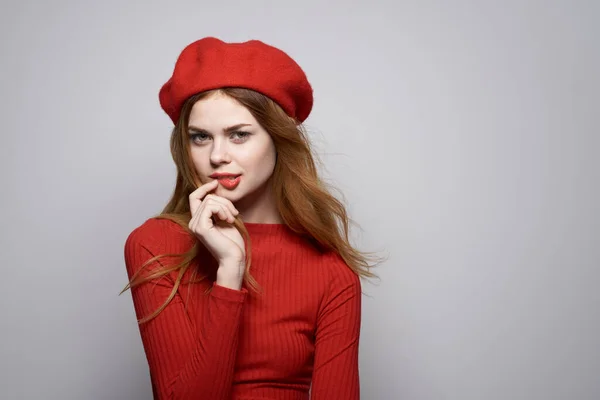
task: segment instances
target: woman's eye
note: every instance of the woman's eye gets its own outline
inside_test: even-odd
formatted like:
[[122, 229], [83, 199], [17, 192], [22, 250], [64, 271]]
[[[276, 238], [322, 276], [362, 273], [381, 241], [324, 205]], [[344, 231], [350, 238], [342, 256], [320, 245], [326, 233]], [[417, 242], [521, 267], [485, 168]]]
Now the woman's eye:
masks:
[[[230, 136], [234, 141], [239, 142], [244, 142], [250, 136], [250, 132], [240, 131], [235, 131]], [[206, 141], [210, 140], [210, 135], [203, 133], [195, 133], [190, 135], [190, 140], [195, 143], [202, 143]]]
[[239, 141], [244, 140], [251, 134], [249, 132], [241, 131], [237, 131], [232, 133], [232, 136], [237, 136], [239, 140]]
[[208, 135], [201, 133], [197, 133], [199, 134], [194, 134], [190, 135], [191, 140], [194, 142], [201, 142], [205, 141], [208, 137]]

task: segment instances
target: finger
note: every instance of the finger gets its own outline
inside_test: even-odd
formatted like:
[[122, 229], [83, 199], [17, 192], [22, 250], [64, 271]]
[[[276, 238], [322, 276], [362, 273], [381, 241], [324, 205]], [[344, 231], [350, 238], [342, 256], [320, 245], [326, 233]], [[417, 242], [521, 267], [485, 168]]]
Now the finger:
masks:
[[218, 180], [214, 180], [209, 182], [202, 185], [191, 193], [190, 192], [189, 199], [190, 211], [192, 216], [193, 216], [201, 203], [206, 194], [213, 190], [218, 186]]
[[[224, 205], [217, 201], [213, 198], [206, 196], [202, 201], [195, 213], [193, 214], [188, 226], [193, 231], [198, 232], [196, 228], [205, 229], [212, 226], [211, 224], [200, 224], [200, 220], [208, 218], [212, 224], [212, 219], [215, 214], [218, 218], [218, 220], [222, 220], [233, 224], [234, 218], [229, 209]], [[205, 209], [209, 212], [207, 217]]]
[[190, 221], [188, 225], [189, 229], [190, 229], [195, 232], [195, 228], [198, 222], [200, 213], [202, 208], [200, 204], [194, 211], [193, 211], [191, 220]]
[[[207, 203], [206, 199], [206, 195], [203, 199], [198, 199], [199, 205], [197, 202], [195, 209], [190, 209], [191, 214], [191, 218], [189, 223], [188, 226], [192, 231], [196, 231], [197, 226], [200, 219], [202, 215], [203, 210], [203, 206]], [[193, 205], [196, 200], [192, 198], [191, 197], [190, 202]]]
[[200, 213], [198, 224], [199, 229], [208, 230], [214, 227], [213, 216], [216, 215], [219, 219], [223, 220], [227, 220], [227, 213], [225, 208], [223, 205], [216, 203], [212, 202], [210, 203], [204, 204]]
[[239, 212], [230, 200], [218, 195], [210, 193], [205, 196], [205, 200], [210, 198], [215, 200], [227, 207], [231, 213], [235, 216], [239, 215]]
[[206, 199], [202, 202], [207, 205], [212, 204], [218, 205], [220, 208], [218, 215], [221, 220], [226, 221], [229, 223], [233, 223], [235, 219], [234, 215], [233, 214], [229, 208], [225, 205], [219, 202], [213, 198], [204, 198]]

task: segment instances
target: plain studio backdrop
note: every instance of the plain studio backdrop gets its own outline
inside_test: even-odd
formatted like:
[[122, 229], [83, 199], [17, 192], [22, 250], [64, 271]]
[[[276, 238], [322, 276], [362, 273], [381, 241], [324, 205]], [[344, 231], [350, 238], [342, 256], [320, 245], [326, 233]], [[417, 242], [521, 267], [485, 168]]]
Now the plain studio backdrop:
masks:
[[380, 281], [365, 282], [360, 359], [361, 393], [366, 400], [596, 400], [600, 398], [600, 185], [599, 138], [600, 4], [593, 1], [238, 1], [37, 1], [1, 2], [1, 206], [0, 399], [142, 400], [151, 398], [150, 380], [129, 291], [118, 297], [127, 280], [123, 256], [123, 243], [131, 230], [162, 209], [173, 189], [175, 170], [169, 151], [170, 121], [158, 105], [158, 90], [171, 74], [177, 56], [185, 45], [206, 35], [230, 41], [261, 40], [286, 50], [305, 70], [315, 90], [315, 109], [306, 124], [323, 164], [324, 177], [342, 191], [354, 222], [352, 237], [358, 247], [390, 257], [378, 270]]

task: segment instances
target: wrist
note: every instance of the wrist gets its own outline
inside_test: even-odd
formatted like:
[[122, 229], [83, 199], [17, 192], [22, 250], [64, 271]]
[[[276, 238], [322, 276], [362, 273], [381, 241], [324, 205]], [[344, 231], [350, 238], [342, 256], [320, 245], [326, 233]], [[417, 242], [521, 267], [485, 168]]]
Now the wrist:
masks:
[[243, 282], [243, 277], [233, 276], [235, 275], [222, 273], [218, 270], [217, 275], [216, 284], [220, 286], [235, 290], [240, 290]]
[[245, 260], [233, 259], [229, 259], [231, 260], [221, 260], [219, 263], [218, 267], [218, 271], [228, 271], [231, 273], [240, 271], [239, 272], [243, 275], [245, 268]]
[[238, 290], [241, 288], [244, 276], [245, 266], [245, 262], [233, 261], [229, 262], [220, 262], [217, 272], [216, 283], [221, 286], [227, 287], [233, 289]]

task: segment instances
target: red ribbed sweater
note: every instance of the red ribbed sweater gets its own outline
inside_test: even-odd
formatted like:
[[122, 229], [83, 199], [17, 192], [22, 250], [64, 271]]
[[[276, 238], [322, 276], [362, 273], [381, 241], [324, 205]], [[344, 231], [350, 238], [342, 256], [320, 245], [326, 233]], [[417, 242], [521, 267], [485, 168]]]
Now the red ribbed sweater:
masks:
[[[321, 400], [359, 400], [358, 352], [361, 315], [361, 281], [334, 252], [321, 253], [306, 240], [295, 234], [284, 225], [246, 223], [252, 242], [252, 262], [250, 270], [263, 291], [259, 295], [243, 287], [238, 291], [214, 284], [216, 262], [204, 247], [191, 266], [211, 277], [202, 283], [182, 284], [168, 306], [152, 321], [139, 325], [141, 337], [149, 367], [154, 399], [255, 400], [308, 400]], [[131, 232], [125, 243], [125, 262], [129, 278], [151, 257], [166, 253], [184, 253], [196, 240], [171, 221], [151, 218]], [[139, 319], [153, 312], [164, 303], [172, 290], [177, 275], [174, 271], [169, 276], [134, 287], [131, 291], [136, 314]], [[184, 283], [191, 277], [191, 267], [183, 277]], [[160, 266], [154, 262], [144, 274]]]

